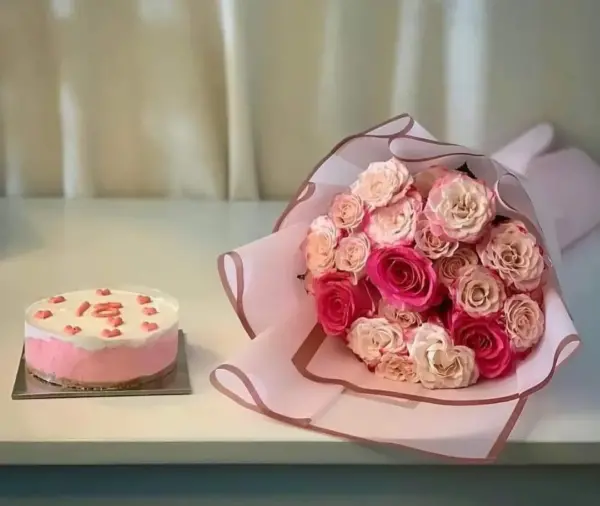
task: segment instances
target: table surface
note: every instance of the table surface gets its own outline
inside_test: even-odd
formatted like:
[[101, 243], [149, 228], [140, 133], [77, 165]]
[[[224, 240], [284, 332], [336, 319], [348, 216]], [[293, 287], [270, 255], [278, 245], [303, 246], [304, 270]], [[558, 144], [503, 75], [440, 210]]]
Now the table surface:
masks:
[[[371, 464], [428, 462], [412, 453], [362, 446], [281, 424], [242, 408], [213, 389], [208, 382], [209, 371], [249, 342], [221, 287], [216, 268], [216, 255], [267, 234], [285, 204], [277, 202], [253, 203], [219, 203], [113, 200], [76, 201], [0, 199], [0, 279], [4, 290], [0, 296], [0, 464], [231, 463], [354, 463]], [[182, 329], [186, 331], [193, 394], [185, 396], [134, 397], [12, 401], [10, 395], [22, 346], [23, 308], [32, 301], [48, 295], [78, 288], [130, 284], [157, 287], [180, 299]], [[531, 398], [500, 461], [511, 463], [600, 463], [600, 392], [597, 373], [600, 351], [595, 322], [600, 300], [600, 270], [600, 230], [565, 253], [563, 268], [569, 281], [564, 291], [585, 345], [556, 375], [550, 386]]]

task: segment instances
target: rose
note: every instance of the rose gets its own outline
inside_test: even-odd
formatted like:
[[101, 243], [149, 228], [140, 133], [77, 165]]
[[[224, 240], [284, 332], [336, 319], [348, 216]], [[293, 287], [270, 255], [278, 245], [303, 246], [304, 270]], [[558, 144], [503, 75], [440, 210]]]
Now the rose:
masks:
[[409, 191], [405, 197], [386, 206], [375, 209], [368, 217], [365, 230], [370, 239], [377, 245], [382, 246], [411, 243], [414, 239], [416, 228], [416, 220], [423, 207], [422, 199], [419, 193], [415, 191]]
[[479, 262], [478, 256], [474, 250], [465, 246], [460, 246], [454, 253], [452, 256], [438, 259], [434, 264], [437, 272], [439, 281], [445, 286], [450, 287], [458, 277], [460, 270], [464, 267], [471, 265], [477, 265]]
[[363, 280], [353, 285], [349, 275], [342, 273], [329, 273], [315, 280], [313, 286], [315, 293], [318, 320], [328, 335], [344, 335], [356, 319], [373, 313], [375, 309], [375, 301], [367, 283]]
[[394, 198], [399, 199], [405, 195], [413, 181], [411, 176], [406, 166], [397, 159], [393, 158], [384, 162], [372, 162], [367, 169], [359, 174], [357, 181], [351, 185], [351, 192], [360, 198], [367, 206], [370, 210], [380, 207], [386, 206]]
[[315, 276], [320, 276], [334, 269], [335, 257], [335, 248], [341, 234], [329, 217], [325, 216], [319, 216], [312, 222], [307, 236], [304, 242], [304, 252], [307, 268]]
[[458, 279], [454, 283], [451, 288], [451, 294], [454, 302], [457, 308], [461, 309], [471, 316], [475, 317], [479, 317], [497, 313], [502, 309], [506, 296], [505, 288], [502, 282], [498, 276], [490, 270], [480, 265], [464, 267], [459, 273]]
[[505, 328], [513, 348], [517, 352], [522, 352], [531, 348], [537, 344], [541, 338], [544, 332], [545, 319], [544, 314], [540, 307], [532, 298], [525, 294], [516, 294], [507, 299], [503, 309], [505, 324]]
[[410, 348], [410, 354], [415, 364], [417, 376], [425, 388], [433, 389], [466, 387], [476, 382], [478, 378], [478, 370], [475, 363], [475, 357], [473, 351], [463, 346], [453, 346], [450, 338], [445, 329], [440, 326], [429, 323], [424, 323], [414, 331], [412, 344]]
[[522, 291], [534, 291], [540, 284], [545, 266], [543, 256], [534, 236], [529, 233], [522, 222], [514, 220], [496, 225], [492, 228], [488, 237], [477, 246], [477, 251], [483, 264], [495, 270], [504, 281]]
[[367, 237], [364, 233], [352, 235], [342, 238], [335, 253], [335, 265], [339, 270], [351, 273], [355, 275], [355, 279], [364, 270], [370, 251], [370, 243]]
[[453, 255], [459, 247], [459, 243], [455, 241], [447, 241], [438, 236], [434, 235], [429, 221], [422, 216], [416, 223], [416, 231], [414, 237], [416, 247], [430, 259], [435, 260], [444, 257], [449, 257]]
[[382, 318], [358, 318], [352, 325], [348, 334], [348, 347], [366, 364], [371, 367], [375, 366], [379, 361], [384, 353], [390, 351], [407, 354], [407, 349], [403, 339], [402, 329]]
[[434, 185], [429, 193], [424, 213], [431, 224], [433, 233], [447, 240], [474, 243], [480, 238], [486, 226], [491, 222], [495, 215], [495, 204], [494, 193], [482, 183], [458, 172], [454, 172], [435, 181]]
[[511, 371], [514, 359], [508, 336], [502, 324], [495, 317], [473, 318], [463, 312], [455, 312], [452, 319], [452, 336], [455, 344], [465, 346], [473, 350], [475, 354], [475, 360], [481, 377], [493, 379], [499, 377]]
[[423, 323], [423, 319], [419, 313], [411, 311], [403, 311], [381, 299], [378, 308], [378, 316], [385, 318], [389, 321], [398, 325], [403, 329], [407, 329], [418, 326]]
[[449, 174], [451, 172], [448, 168], [440, 166], [432, 166], [414, 175], [414, 184], [418, 192], [426, 199], [432, 187], [436, 180]]
[[365, 216], [364, 204], [358, 196], [350, 193], [342, 193], [335, 196], [331, 205], [329, 212], [329, 216], [336, 227], [342, 230], [354, 230], [360, 226]]
[[380, 292], [387, 302], [403, 310], [423, 311], [435, 304], [439, 296], [438, 286], [436, 273], [432, 263], [429, 259], [411, 247], [403, 246], [398, 246], [374, 251], [367, 262], [367, 272], [370, 279]]
[[410, 357], [400, 354], [391, 352], [387, 352], [382, 355], [381, 359], [375, 368], [375, 374], [386, 379], [397, 381], [405, 381], [415, 383], [419, 381], [416, 373], [416, 369], [414, 363]]

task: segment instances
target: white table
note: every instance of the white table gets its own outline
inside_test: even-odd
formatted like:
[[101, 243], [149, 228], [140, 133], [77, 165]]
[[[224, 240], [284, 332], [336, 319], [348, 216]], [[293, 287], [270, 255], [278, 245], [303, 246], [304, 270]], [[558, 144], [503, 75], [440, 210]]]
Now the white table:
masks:
[[[268, 233], [284, 203], [214, 203], [106, 200], [66, 202], [59, 200], [0, 201], [0, 325], [0, 464], [227, 463], [424, 463], [412, 453], [368, 448], [281, 424], [243, 409], [217, 392], [207, 383], [211, 368], [249, 342], [221, 288], [216, 269], [217, 254]], [[49, 294], [77, 288], [127, 283], [153, 286], [175, 295], [181, 302], [181, 324], [187, 333], [193, 395], [175, 396], [12, 401], [10, 395], [22, 343], [22, 309], [32, 301]], [[530, 400], [501, 460], [512, 463], [600, 463], [600, 341], [595, 324], [600, 308], [600, 289], [594, 285], [593, 273], [600, 282], [600, 232], [587, 238], [582, 245], [566, 255], [565, 268], [572, 282], [565, 289], [585, 344], [582, 350], [560, 370], [551, 385]]]

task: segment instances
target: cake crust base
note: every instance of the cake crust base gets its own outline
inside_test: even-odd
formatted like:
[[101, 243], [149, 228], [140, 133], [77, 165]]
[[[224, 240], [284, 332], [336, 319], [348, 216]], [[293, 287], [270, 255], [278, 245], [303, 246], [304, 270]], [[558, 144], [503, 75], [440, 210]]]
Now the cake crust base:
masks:
[[76, 390], [126, 390], [137, 389], [148, 383], [162, 379], [175, 371], [177, 364], [176, 360], [162, 370], [152, 375], [148, 376], [139, 377], [126, 382], [116, 383], [84, 383], [71, 380], [64, 378], [58, 378], [54, 375], [48, 374], [26, 365], [27, 372], [39, 380], [47, 383], [65, 388]]

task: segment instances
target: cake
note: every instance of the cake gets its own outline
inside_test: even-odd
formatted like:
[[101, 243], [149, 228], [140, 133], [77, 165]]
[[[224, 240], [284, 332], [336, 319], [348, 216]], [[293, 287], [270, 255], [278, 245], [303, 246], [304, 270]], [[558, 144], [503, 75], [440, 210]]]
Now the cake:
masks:
[[178, 304], [172, 297], [155, 291], [139, 292], [101, 288], [63, 293], [36, 302], [26, 309], [24, 355], [27, 370], [33, 375], [48, 382], [66, 387], [85, 389], [114, 389], [133, 388], [148, 381], [162, 377], [175, 369], [178, 348]]

